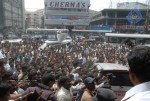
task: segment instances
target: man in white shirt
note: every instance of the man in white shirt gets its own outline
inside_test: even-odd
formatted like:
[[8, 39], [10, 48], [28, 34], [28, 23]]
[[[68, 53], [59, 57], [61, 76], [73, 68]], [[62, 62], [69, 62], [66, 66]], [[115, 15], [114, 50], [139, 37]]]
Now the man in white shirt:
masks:
[[6, 56], [2, 50], [0, 50], [0, 61], [4, 63], [7, 61]]
[[74, 80], [80, 79], [80, 75], [79, 75], [81, 68], [82, 67], [76, 67], [76, 68], [72, 74], [74, 76]]
[[3, 62], [4, 66], [7, 71], [12, 70], [9, 64], [9, 61], [7, 61], [7, 58], [4, 51], [0, 50], [0, 61]]
[[124, 97], [121, 101], [150, 101], [150, 47], [142, 46], [138, 46], [140, 47], [136, 47], [128, 54], [127, 58], [129, 66], [129, 75], [130, 79], [134, 86], [133, 88], [132, 88], [128, 91], [126, 93]]
[[57, 94], [57, 101], [72, 101], [72, 94], [70, 89], [71, 85], [71, 82], [69, 78], [67, 77], [61, 77], [58, 82], [59, 83], [61, 87]]

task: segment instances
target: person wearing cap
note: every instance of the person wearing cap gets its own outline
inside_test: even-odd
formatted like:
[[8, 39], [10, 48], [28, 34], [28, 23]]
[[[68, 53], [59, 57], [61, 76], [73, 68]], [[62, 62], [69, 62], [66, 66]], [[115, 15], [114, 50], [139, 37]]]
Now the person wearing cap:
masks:
[[150, 101], [150, 47], [144, 46], [139, 46], [137, 47], [136, 47], [128, 54], [127, 59], [129, 67], [129, 76], [131, 81], [134, 86], [133, 88], [132, 88], [128, 91], [126, 93], [124, 97], [121, 101]]
[[81, 101], [92, 101], [92, 97], [94, 96], [93, 92], [95, 89], [95, 79], [91, 77], [87, 77], [84, 79], [84, 83], [86, 87], [82, 96]]
[[96, 91], [96, 95], [92, 98], [92, 101], [115, 101], [116, 97], [115, 93], [111, 90], [109, 89], [98, 87]]
[[57, 94], [57, 101], [72, 101], [72, 93], [70, 89], [71, 85], [71, 82], [69, 78], [65, 76], [61, 77], [58, 81], [58, 83], [60, 87], [60, 89]]

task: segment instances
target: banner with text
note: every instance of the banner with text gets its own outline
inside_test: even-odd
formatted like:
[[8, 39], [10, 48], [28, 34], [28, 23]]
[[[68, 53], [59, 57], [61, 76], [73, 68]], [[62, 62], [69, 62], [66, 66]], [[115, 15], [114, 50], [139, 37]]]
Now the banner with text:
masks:
[[45, 8], [69, 8], [84, 9], [89, 9], [90, 5], [90, 0], [45, 0]]

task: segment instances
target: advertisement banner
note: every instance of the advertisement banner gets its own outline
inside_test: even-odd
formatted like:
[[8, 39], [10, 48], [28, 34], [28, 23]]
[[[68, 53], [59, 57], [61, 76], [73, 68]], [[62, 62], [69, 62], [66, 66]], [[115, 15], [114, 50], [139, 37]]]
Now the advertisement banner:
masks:
[[84, 9], [88, 9], [90, 6], [90, 0], [45, 0], [45, 8], [69, 8]]
[[67, 15], [69, 16], [66, 15], [62, 16], [64, 15], [60, 16], [54, 15], [52, 16], [46, 16], [46, 19], [55, 19], [68, 20], [80, 20], [89, 19], [90, 21], [90, 17], [85, 17], [75, 16], [69, 15], [71, 16]]

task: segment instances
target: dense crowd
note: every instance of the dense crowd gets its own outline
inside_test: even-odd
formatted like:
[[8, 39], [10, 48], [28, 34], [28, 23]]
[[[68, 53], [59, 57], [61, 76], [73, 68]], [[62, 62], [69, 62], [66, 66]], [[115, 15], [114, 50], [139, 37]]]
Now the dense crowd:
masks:
[[[29, 39], [18, 43], [12, 43], [6, 42], [0, 44], [0, 75], [1, 80], [0, 81], [0, 99], [4, 98], [4, 94], [9, 92], [11, 96], [8, 96], [8, 99], [18, 101], [21, 99], [24, 101], [49, 101], [47, 100], [56, 101], [91, 101], [89, 95], [94, 96], [93, 93], [95, 85], [97, 87], [101, 86], [102, 82], [102, 78], [99, 77], [99, 71], [95, 68], [94, 63], [100, 62], [103, 63], [115, 63], [124, 65], [128, 65], [126, 59], [126, 55], [133, 48], [125, 44], [119, 45], [108, 43], [101, 43], [96, 41], [92, 42], [76, 41], [66, 44], [48, 45], [42, 49], [41, 46], [45, 43], [41, 40], [37, 39], [33, 40]], [[113, 100], [107, 100], [112, 101], [116, 98], [110, 90], [111, 94]], [[95, 79], [97, 84], [92, 83]], [[88, 91], [83, 93], [83, 90]], [[107, 81], [108, 78], [104, 80]], [[6, 101], [5, 99], [1, 101]], [[86, 90], [86, 88], [90, 88]], [[71, 92], [70, 90], [71, 87]]]

